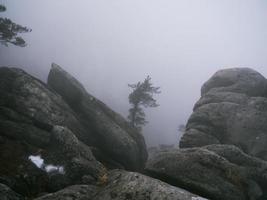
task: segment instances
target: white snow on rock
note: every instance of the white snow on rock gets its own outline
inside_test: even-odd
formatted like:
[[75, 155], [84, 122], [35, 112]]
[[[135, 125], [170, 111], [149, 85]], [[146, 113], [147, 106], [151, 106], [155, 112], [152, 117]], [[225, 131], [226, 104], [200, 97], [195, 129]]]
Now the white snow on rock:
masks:
[[42, 159], [40, 155], [35, 156], [31, 155], [30, 157], [29, 155], [29, 159], [39, 168], [43, 168], [42, 167], [44, 163], [44, 160]]
[[58, 173], [63, 174], [65, 173], [64, 168], [63, 166], [57, 166], [50, 164], [46, 164], [44, 163], [44, 159], [42, 159], [40, 155], [35, 155], [37, 156], [31, 155], [28, 157], [31, 162], [32, 162], [39, 168], [47, 172], [48, 173], [54, 172]]

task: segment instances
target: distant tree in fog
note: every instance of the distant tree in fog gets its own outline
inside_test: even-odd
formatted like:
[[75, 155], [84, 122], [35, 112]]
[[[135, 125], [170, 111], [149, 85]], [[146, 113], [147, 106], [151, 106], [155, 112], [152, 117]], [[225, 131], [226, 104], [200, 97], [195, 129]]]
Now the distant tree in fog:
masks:
[[[8, 44], [12, 44], [17, 46], [24, 47], [26, 46], [26, 43], [23, 38], [16, 36], [20, 33], [24, 33], [32, 31], [31, 30], [30, 28], [24, 27], [13, 22], [9, 19], [0, 17], [0, 43], [6, 46], [8, 46]], [[0, 4], [0, 12], [2, 12], [6, 11], [6, 7], [5, 6]]]
[[133, 89], [133, 90], [129, 95], [129, 102], [131, 105], [131, 109], [130, 107], [129, 112], [128, 119], [129, 119], [132, 126], [137, 128], [137, 129], [141, 130], [142, 126], [149, 122], [147, 120], [146, 122], [144, 108], [149, 107], [155, 107], [160, 106], [155, 102], [157, 101], [153, 98], [153, 94], [158, 94], [160, 93], [159, 89], [161, 88], [152, 86], [151, 79], [148, 75], [147, 77], [143, 82], [139, 82], [135, 84], [128, 84], [129, 87]]

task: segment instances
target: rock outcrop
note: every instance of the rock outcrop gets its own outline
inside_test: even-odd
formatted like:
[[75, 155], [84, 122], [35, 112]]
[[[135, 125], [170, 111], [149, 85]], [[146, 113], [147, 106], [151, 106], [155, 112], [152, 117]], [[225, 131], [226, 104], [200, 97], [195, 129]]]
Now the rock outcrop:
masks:
[[107, 173], [107, 168], [95, 158], [94, 153], [109, 168], [123, 168], [140, 172], [144, 167], [147, 157], [146, 147], [143, 136], [136, 130], [131, 127], [124, 118], [110, 109], [103, 103], [87, 93], [80, 83], [59, 67], [53, 64], [48, 80], [48, 85], [33, 77], [20, 69], [4, 67], [0, 67], [0, 179], [0, 183], [8, 187], [23, 196], [32, 198], [43, 193], [54, 192], [71, 185], [80, 184], [97, 184]]
[[[88, 200], [127, 200], [131, 199], [140, 200], [175, 199], [180, 200], [201, 200], [207, 198], [214, 200], [262, 200], [267, 198], [267, 123], [267, 80], [258, 73], [248, 68], [223, 70], [218, 72], [202, 86], [201, 98], [194, 107], [194, 112], [188, 121], [185, 133], [180, 142], [181, 150], [167, 145], [151, 149], [153, 154], [143, 170], [147, 157], [146, 145], [143, 137], [138, 131], [131, 127], [125, 119], [87, 92], [83, 86], [73, 77], [55, 64], [52, 64], [47, 85], [19, 69], [2, 67], [0, 69], [0, 197], [5, 199], [22, 200], [29, 198], [39, 200], [61, 200], [65, 199]], [[143, 172], [147, 175], [134, 172], [129, 172], [121, 169]]]
[[122, 171], [123, 170], [113, 170], [108, 174], [108, 178], [107, 182], [103, 183], [97, 187], [93, 186], [83, 185], [69, 187], [63, 190], [53, 194], [49, 194], [45, 196], [41, 197], [35, 200], [61, 200], [69, 198], [74, 198], [77, 200], [135, 200], [159, 200], [163, 199], [168, 200], [207, 200], [198, 196], [176, 187], [174, 187], [158, 180], [154, 179], [138, 173]]
[[[0, 70], [0, 164], [0, 183], [7, 185], [15, 191], [25, 196], [35, 196], [40, 193], [50, 191], [56, 191], [66, 186], [82, 182], [82, 177], [86, 175], [92, 177], [92, 182], [97, 180], [104, 168], [102, 164], [95, 159], [89, 147], [80, 142], [75, 135], [81, 136], [86, 134], [86, 130], [77, 119], [75, 114], [59, 95], [48, 89], [46, 85], [40, 81], [29, 75], [20, 69], [1, 67]], [[39, 167], [29, 160], [29, 156], [39, 155], [46, 163], [64, 168], [64, 174], [48, 173], [40, 166]]]
[[200, 148], [189, 148], [166, 151], [158, 154], [149, 160], [146, 168], [147, 174], [167, 182], [173, 185], [181, 187], [207, 198], [215, 200], [223, 200], [227, 199], [236, 200], [254, 200], [266, 197], [267, 171], [267, 162], [250, 156], [244, 153], [236, 147], [231, 145], [211, 145]]
[[49, 87], [56, 91], [66, 101], [76, 114], [79, 120], [90, 134], [88, 133], [81, 137], [77, 136], [86, 144], [89, 144], [93, 137], [95, 142], [92, 145], [102, 151], [106, 158], [110, 157], [114, 161], [123, 166], [125, 169], [137, 171], [143, 169], [147, 158], [147, 154], [145, 142], [143, 136], [136, 130], [130, 126], [124, 118], [110, 109], [103, 103], [88, 93], [82, 85], [73, 77], [57, 65], [52, 63], [52, 67], [48, 77], [48, 83]]
[[227, 69], [219, 71], [204, 84], [201, 90], [201, 97], [194, 107], [194, 111], [188, 121], [185, 133], [181, 139], [180, 144], [180, 148], [189, 147], [198, 147], [213, 144], [232, 144], [237, 146], [250, 155], [258, 157], [267, 160], [267, 152], [266, 148], [267, 142], [267, 81], [260, 73], [248, 68], [235, 68], [233, 69]]
[[[1, 115], [9, 119], [10, 122], [6, 124], [2, 123], [1, 130], [10, 129], [10, 131], [6, 131], [2, 134], [14, 134], [12, 129], [17, 129], [16, 132], [21, 131], [16, 135], [22, 138], [27, 138], [33, 142], [37, 143], [40, 145], [46, 146], [49, 135], [45, 134], [44, 131], [50, 131], [53, 125], [58, 125], [68, 127], [71, 131], [80, 136], [85, 135], [87, 131], [76, 118], [74, 113], [61, 97], [52, 91], [42, 82], [26, 73], [22, 69], [2, 67], [0, 69], [0, 101]], [[37, 131], [32, 127], [43, 130], [43, 132]], [[30, 128], [27, 124], [31, 124]], [[20, 125], [20, 123], [25, 125]]]

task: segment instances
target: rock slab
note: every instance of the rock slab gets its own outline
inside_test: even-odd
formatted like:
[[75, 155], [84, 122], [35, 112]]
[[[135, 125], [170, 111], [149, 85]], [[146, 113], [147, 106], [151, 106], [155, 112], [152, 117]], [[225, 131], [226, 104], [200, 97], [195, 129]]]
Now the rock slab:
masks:
[[70, 198], [77, 200], [163, 200], [161, 199], [170, 200], [206, 200], [206, 199], [188, 192], [187, 191], [170, 185], [160, 181], [135, 172], [128, 172], [121, 170], [114, 170], [109, 172], [107, 182], [104, 182], [97, 187], [85, 185], [75, 186], [70, 187], [56, 193], [46, 195], [35, 200], [61, 200]]
[[232, 145], [208, 145], [210, 146], [171, 150], [159, 153], [149, 160], [147, 164], [146, 171], [150, 176], [157, 178], [179, 187], [185, 188], [189, 191], [210, 199], [219, 200], [231, 199], [232, 200], [254, 200], [266, 197], [267, 171], [267, 162], [253, 157], [246, 154], [236, 147]]
[[108, 108], [105, 104], [88, 93], [82, 85], [73, 77], [59, 66], [53, 63], [48, 78], [48, 83], [49, 87], [56, 91], [64, 99], [77, 115], [79, 120], [90, 134], [81, 138], [82, 141], [87, 144], [94, 139], [94, 143], [92, 145], [100, 149], [105, 155], [118, 163], [128, 170], [139, 171], [143, 169], [147, 158], [146, 144], [145, 143], [144, 138], [138, 131], [131, 127], [125, 119], [115, 112]]

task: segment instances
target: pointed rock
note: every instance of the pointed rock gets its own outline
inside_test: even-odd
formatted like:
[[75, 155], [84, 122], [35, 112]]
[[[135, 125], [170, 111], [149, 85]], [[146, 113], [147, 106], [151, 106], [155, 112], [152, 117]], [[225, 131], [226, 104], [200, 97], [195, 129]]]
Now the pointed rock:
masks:
[[[76, 114], [83, 125], [91, 134], [87, 136], [96, 139], [94, 146], [104, 152], [104, 154], [125, 167], [125, 169], [134, 170], [140, 170], [144, 167], [147, 157], [146, 145], [143, 136], [136, 130], [132, 128], [124, 118], [117, 113], [113, 111], [102, 102], [89, 94], [79, 82], [73, 77], [56, 64], [53, 64], [48, 77], [48, 85], [58, 93], [66, 101]], [[86, 143], [88, 141], [82, 140]]]

